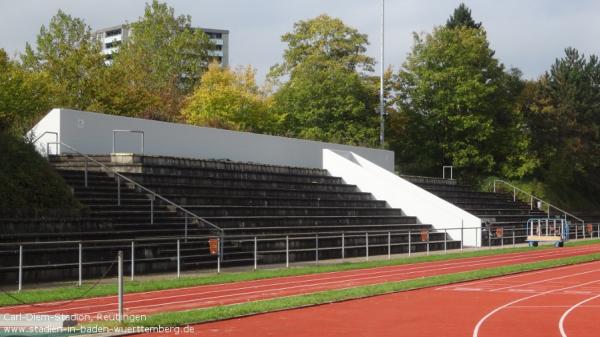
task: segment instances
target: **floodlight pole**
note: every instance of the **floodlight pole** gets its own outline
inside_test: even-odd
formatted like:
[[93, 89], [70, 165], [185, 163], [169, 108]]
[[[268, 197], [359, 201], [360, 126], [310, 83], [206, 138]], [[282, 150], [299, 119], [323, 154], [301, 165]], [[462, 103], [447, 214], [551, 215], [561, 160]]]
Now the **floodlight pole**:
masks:
[[380, 108], [379, 106], [380, 114], [380, 145], [383, 149], [384, 145], [384, 129], [385, 125], [384, 96], [384, 18], [385, 0], [381, 0], [381, 33], [380, 68], [381, 72], [380, 77]]

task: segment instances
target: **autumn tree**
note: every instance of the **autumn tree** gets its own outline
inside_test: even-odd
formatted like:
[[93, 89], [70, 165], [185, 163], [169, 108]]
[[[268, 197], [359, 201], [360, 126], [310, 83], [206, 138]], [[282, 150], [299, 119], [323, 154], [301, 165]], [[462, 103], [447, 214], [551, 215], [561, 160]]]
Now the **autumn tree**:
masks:
[[203, 31], [192, 27], [190, 15], [175, 16], [174, 9], [163, 3], [154, 0], [151, 4], [147, 4], [143, 16], [137, 21], [129, 25], [132, 37], [121, 45], [119, 52], [114, 55], [112, 69], [117, 75], [112, 77], [117, 80], [121, 74], [125, 75], [118, 84], [135, 93], [146, 100], [142, 111], [138, 112], [140, 116], [163, 120], [175, 120], [179, 113], [186, 95], [190, 94], [195, 88], [200, 80], [201, 74], [207, 67], [210, 58], [208, 52], [213, 45]]
[[276, 129], [276, 119], [270, 110], [271, 101], [257, 86], [255, 78], [255, 72], [250, 66], [233, 71], [226, 68], [222, 68], [216, 63], [212, 63], [202, 77], [199, 85], [195, 92], [186, 100], [182, 113], [184, 120], [188, 123], [197, 125], [221, 128], [233, 130], [270, 133]]

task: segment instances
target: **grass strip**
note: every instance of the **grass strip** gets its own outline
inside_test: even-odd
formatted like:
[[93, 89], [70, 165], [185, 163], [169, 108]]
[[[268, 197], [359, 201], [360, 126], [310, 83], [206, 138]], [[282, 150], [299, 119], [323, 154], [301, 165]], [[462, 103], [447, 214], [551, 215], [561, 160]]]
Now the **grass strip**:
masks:
[[[162, 279], [125, 282], [125, 293], [131, 293], [181, 288], [204, 285], [218, 284], [265, 279], [280, 277], [305, 275], [329, 272], [344, 271], [427, 262], [431, 262], [497, 255], [533, 251], [528, 247], [520, 247], [518, 248], [486, 249], [467, 252], [456, 252], [445, 254], [396, 258], [389, 260], [382, 260], [363, 262], [347, 262], [336, 264], [309, 266], [304, 266], [276, 269], [265, 269], [254, 271], [211, 274], [200, 276], [187, 276], [177, 279]], [[25, 290], [19, 293], [10, 293], [20, 301], [17, 301], [3, 293], [0, 294], [0, 306], [16, 305], [24, 303], [37, 303], [114, 295], [118, 292], [115, 284], [100, 284], [81, 296], [94, 282], [84, 283], [81, 288], [72, 286], [43, 289]], [[580, 246], [600, 243], [600, 240], [587, 240], [567, 243], [567, 246]], [[554, 247], [545, 245], [532, 249], [539, 250], [551, 249]]]
[[[169, 312], [148, 316], [146, 320], [124, 323], [125, 326], [140, 326], [144, 327], [163, 326], [178, 326], [232, 318], [262, 313], [342, 301], [417, 289], [467, 281], [471, 281], [513, 274], [589, 262], [600, 260], [600, 253], [524, 264], [497, 267], [459, 273], [427, 277], [396, 282], [364, 286], [347, 289], [326, 291], [315, 293], [223, 306], [179, 312]], [[115, 322], [96, 322], [102, 325], [116, 326]]]

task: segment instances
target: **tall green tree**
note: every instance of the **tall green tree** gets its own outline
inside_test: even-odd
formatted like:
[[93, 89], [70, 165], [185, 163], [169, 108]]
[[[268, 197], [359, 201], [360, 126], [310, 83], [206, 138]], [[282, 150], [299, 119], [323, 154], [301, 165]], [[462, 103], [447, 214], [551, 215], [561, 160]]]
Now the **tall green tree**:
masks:
[[271, 70], [270, 75], [274, 77], [291, 74], [297, 66], [311, 59], [334, 61], [351, 71], [363, 70], [371, 71], [374, 63], [374, 59], [365, 54], [368, 43], [367, 34], [362, 34], [356, 29], [345, 25], [342, 20], [323, 14], [315, 18], [307, 20], [302, 20], [294, 24], [294, 30], [283, 35], [281, 39], [287, 46], [283, 56], [283, 63], [275, 65]]
[[21, 135], [33, 124], [35, 118], [42, 113], [46, 112], [50, 107], [48, 93], [48, 89], [46, 85], [47, 79], [43, 74], [25, 71], [15, 62], [10, 60], [4, 50], [0, 48], [0, 132], [5, 132], [9, 131], [16, 134]]
[[371, 70], [374, 60], [365, 54], [368, 43], [367, 36], [344, 24], [341, 20], [323, 14], [313, 19], [297, 22], [292, 32], [282, 35], [282, 41], [287, 43], [283, 63], [272, 67], [270, 74], [271, 78], [280, 78], [285, 75], [288, 81], [281, 85], [274, 95], [276, 113], [282, 118], [282, 133], [288, 136], [342, 143], [366, 145], [375, 145], [377, 141], [376, 94], [372, 89], [371, 82], [363, 72]]
[[44, 73], [48, 82], [50, 92], [49, 97], [51, 105], [84, 110], [94, 104], [96, 95], [99, 90], [98, 80], [105, 69], [104, 58], [100, 51], [100, 44], [92, 38], [90, 27], [81, 19], [72, 17], [60, 10], [51, 19], [48, 27], [42, 26], [36, 40], [36, 47], [27, 44], [25, 52], [21, 57], [23, 68], [31, 72]]
[[233, 71], [226, 68], [222, 68], [216, 63], [212, 63], [209, 67], [208, 71], [203, 74], [200, 84], [193, 94], [187, 99], [182, 114], [187, 123], [204, 126], [223, 128], [233, 130], [269, 133], [276, 131], [277, 120], [270, 110], [271, 100], [259, 88], [256, 83], [254, 70], [250, 67]]
[[208, 66], [210, 56], [208, 52], [212, 46], [211, 42], [202, 30], [193, 28], [191, 24], [191, 17], [187, 15], [175, 16], [174, 9], [163, 3], [154, 0], [151, 4], [147, 4], [143, 17], [130, 25], [131, 31], [131, 38], [121, 46], [119, 52], [114, 56], [113, 71], [124, 74], [131, 74], [122, 79], [124, 86], [138, 92], [140, 97], [149, 97], [146, 105], [140, 115], [146, 117], [165, 120], [172, 120], [176, 119], [182, 106], [185, 96], [191, 93], [200, 81], [201, 74]]
[[477, 23], [473, 19], [471, 14], [471, 10], [462, 2], [454, 11], [451, 17], [447, 20], [446, 27], [449, 28], [457, 28], [461, 27], [466, 28], [472, 28], [477, 29], [481, 28], [481, 22]]
[[[490, 48], [485, 31], [481, 29], [462, 27], [453, 28], [437, 27], [432, 33], [421, 36], [415, 34], [414, 47], [398, 75], [398, 110], [402, 116], [394, 119], [403, 121], [404, 134], [396, 132], [396, 138], [392, 142], [403, 170], [409, 173], [437, 174], [441, 165], [453, 165], [461, 169], [464, 178], [472, 179], [501, 171], [512, 174], [525, 174], [531, 165], [526, 156], [513, 151], [523, 150], [523, 144], [516, 146], [513, 142], [521, 124], [520, 117], [514, 113], [514, 94], [519, 91], [519, 72], [507, 73]], [[507, 157], [511, 158], [510, 167], [502, 167]]]
[[557, 59], [548, 72], [541, 77], [537, 85], [528, 120], [534, 137], [533, 150], [537, 152], [543, 161], [539, 176], [553, 186], [575, 185], [591, 194], [600, 192], [600, 130], [600, 63], [596, 54], [587, 58], [575, 49], [567, 47], [564, 57]]

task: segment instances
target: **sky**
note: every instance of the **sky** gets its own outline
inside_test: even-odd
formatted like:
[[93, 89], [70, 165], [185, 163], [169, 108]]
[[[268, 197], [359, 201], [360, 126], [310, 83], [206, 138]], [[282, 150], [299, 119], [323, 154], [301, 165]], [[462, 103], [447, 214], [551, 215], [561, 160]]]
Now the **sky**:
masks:
[[[257, 69], [258, 81], [262, 82], [270, 67], [281, 61], [285, 46], [280, 39], [281, 35], [292, 30], [294, 22], [315, 17], [323, 13], [340, 18], [347, 24], [368, 35], [370, 44], [368, 50], [369, 55], [380, 60], [380, 26], [381, 0], [166, 0], [168, 4], [175, 9], [175, 13], [191, 15], [193, 25], [204, 27], [230, 30], [230, 66], [251, 65]], [[482, 22], [488, 33], [491, 48], [496, 51], [496, 56], [508, 67], [517, 67], [523, 72], [524, 78], [533, 79], [538, 77], [549, 68], [556, 58], [563, 56], [565, 47], [574, 47], [584, 54], [600, 54], [598, 39], [600, 35], [600, 0], [466, 0], [466, 5], [471, 8], [474, 19]], [[60, 9], [73, 16], [81, 18], [93, 29], [97, 29], [134, 21], [143, 15], [146, 0], [0, 0], [0, 47], [5, 49], [13, 57], [24, 50], [25, 42], [33, 43], [41, 26], [47, 25], [51, 17]], [[385, 0], [385, 65], [391, 65], [398, 70], [413, 46], [413, 33], [429, 33], [435, 25], [443, 25], [461, 1], [455, 0]]]

